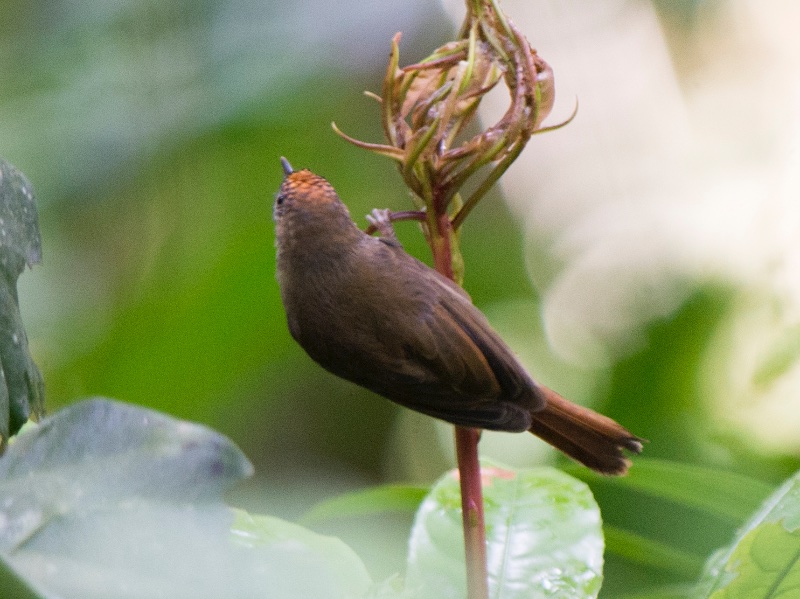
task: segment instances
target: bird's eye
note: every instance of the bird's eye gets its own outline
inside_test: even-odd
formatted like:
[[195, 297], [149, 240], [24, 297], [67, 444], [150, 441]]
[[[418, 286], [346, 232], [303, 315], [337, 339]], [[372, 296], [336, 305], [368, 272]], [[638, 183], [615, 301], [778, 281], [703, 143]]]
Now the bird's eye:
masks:
[[283, 204], [285, 198], [284, 195], [280, 194], [276, 196], [276, 205], [279, 206]]

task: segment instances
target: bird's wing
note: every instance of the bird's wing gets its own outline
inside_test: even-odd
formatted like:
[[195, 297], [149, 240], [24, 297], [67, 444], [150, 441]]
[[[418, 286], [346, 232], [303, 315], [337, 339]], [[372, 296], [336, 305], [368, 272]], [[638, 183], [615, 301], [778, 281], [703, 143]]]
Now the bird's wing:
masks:
[[491, 371], [501, 390], [499, 399], [517, 404], [534, 411], [543, 408], [546, 402], [537, 385], [508, 346], [491, 326], [487, 319], [472, 303], [467, 294], [453, 292], [449, 281], [441, 277], [450, 293], [445, 292], [439, 295], [439, 305], [448, 317], [439, 320], [451, 321], [465, 334], [480, 353]]
[[375, 368], [356, 367], [358, 382], [406, 406], [458, 424], [498, 430], [525, 430], [530, 423], [530, 413], [544, 407], [544, 400], [537, 386], [507, 346], [461, 288], [399, 249], [394, 258], [402, 261], [401, 267], [390, 268], [387, 276], [406, 278], [403, 295], [389, 300], [397, 303], [397, 311], [408, 317], [387, 323], [372, 323], [376, 346], [368, 355], [380, 355], [381, 364]]

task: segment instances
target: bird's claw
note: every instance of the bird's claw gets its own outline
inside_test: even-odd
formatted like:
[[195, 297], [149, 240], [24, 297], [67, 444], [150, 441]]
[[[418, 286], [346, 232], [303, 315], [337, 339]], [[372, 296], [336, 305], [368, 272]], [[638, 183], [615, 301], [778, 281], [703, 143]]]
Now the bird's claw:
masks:
[[391, 211], [388, 209], [382, 209], [374, 208], [370, 214], [366, 216], [367, 221], [384, 237], [393, 240], [397, 239], [391, 220]]

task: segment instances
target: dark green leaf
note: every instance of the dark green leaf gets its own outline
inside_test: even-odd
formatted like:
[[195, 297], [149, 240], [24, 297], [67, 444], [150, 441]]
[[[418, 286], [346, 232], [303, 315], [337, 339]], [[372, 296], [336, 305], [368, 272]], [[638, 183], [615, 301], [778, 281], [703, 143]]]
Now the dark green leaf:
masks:
[[24, 175], [4, 160], [0, 160], [0, 450], [30, 417], [39, 418], [44, 412], [44, 388], [42, 378], [29, 353], [27, 339], [19, 309], [16, 283], [26, 264], [30, 266], [41, 261], [41, 244], [36, 206], [32, 188]]
[[[586, 485], [558, 470], [543, 468], [516, 471], [484, 467], [484, 489], [490, 586], [491, 597], [498, 599], [523, 598], [527, 599], [548, 598], [580, 599], [597, 596], [602, 582], [603, 542], [599, 509]], [[465, 571], [459, 485], [453, 472], [438, 481], [420, 508], [411, 534], [407, 580], [407, 587], [421, 597], [462, 598], [466, 595]]]
[[46, 599], [47, 595], [35, 591], [29, 584], [16, 574], [10, 566], [4, 562], [0, 555], [0, 597], [18, 599]]
[[0, 461], [0, 554], [26, 580], [63, 598], [217, 598], [222, 597], [329, 598], [362, 596], [370, 584], [363, 565], [345, 545], [275, 519], [236, 515], [220, 501], [222, 493], [253, 470], [248, 461], [230, 441], [206, 427], [176, 420], [155, 412], [105, 400], [93, 400], [69, 407], [21, 435]]
[[[771, 486], [752, 478], [716, 469], [681, 463], [636, 457], [634, 466], [625, 477], [615, 478], [610, 484], [628, 487], [642, 492], [716, 515], [738, 523], [751, 514], [752, 510], [773, 490]], [[585, 469], [576, 468], [568, 471], [583, 478], [587, 475]]]
[[[683, 581], [696, 581], [710, 551], [728, 540], [732, 534], [773, 489], [769, 485], [746, 476], [694, 465], [643, 458], [638, 456], [627, 477], [600, 477], [577, 467], [568, 471], [591, 483], [603, 508], [624, 503], [628, 517], [608, 517], [604, 526], [606, 538], [606, 556], [612, 569], [621, 563], [629, 570], [635, 567], [643, 579], [657, 580], [656, 584]], [[611, 584], [617, 592], [626, 585]], [[621, 568], [612, 581], [618, 584]]]
[[392, 484], [344, 494], [321, 502], [312, 507], [302, 518], [303, 523], [307, 523], [336, 518], [368, 515], [392, 511], [414, 512], [418, 508], [428, 492], [428, 487]]
[[675, 585], [654, 590], [637, 593], [629, 593], [613, 595], [613, 599], [690, 599], [694, 591], [694, 587], [690, 585]]
[[36, 203], [31, 184], [21, 172], [4, 160], [0, 158], [0, 246], [6, 254], [15, 256], [18, 260], [3, 262], [2, 266], [17, 278], [26, 264], [30, 266], [41, 262], [41, 244]]
[[704, 557], [687, 553], [665, 544], [622, 529], [605, 524], [604, 531], [607, 551], [623, 557], [632, 562], [640, 565], [674, 572], [680, 575], [684, 575], [688, 572], [697, 572], [702, 566]]

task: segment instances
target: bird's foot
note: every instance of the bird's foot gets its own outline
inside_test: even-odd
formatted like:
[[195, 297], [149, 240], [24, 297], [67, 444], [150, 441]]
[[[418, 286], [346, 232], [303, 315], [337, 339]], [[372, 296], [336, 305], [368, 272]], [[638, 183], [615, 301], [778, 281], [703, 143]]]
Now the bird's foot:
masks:
[[398, 242], [397, 236], [391, 221], [391, 211], [388, 209], [380, 209], [376, 208], [372, 210], [371, 214], [366, 217], [368, 222], [379, 232], [382, 237], [394, 242]]

